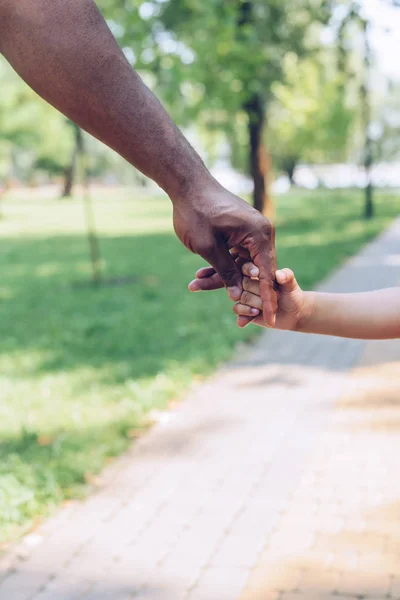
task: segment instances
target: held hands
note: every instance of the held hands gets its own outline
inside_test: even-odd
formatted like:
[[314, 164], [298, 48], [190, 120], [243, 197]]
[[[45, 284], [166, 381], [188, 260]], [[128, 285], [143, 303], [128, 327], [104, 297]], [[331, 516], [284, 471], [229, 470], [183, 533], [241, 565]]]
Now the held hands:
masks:
[[[293, 272], [289, 269], [284, 269], [276, 272], [276, 276], [278, 299], [278, 307], [276, 318], [275, 328], [283, 330], [297, 330], [301, 321], [303, 320], [308, 311], [306, 294], [301, 289], [296, 280]], [[234, 305], [233, 309], [238, 318], [238, 327], [245, 327], [248, 323], [248, 318], [251, 317], [254, 323], [261, 326], [265, 326], [263, 316], [261, 312], [262, 306], [260, 295], [260, 288], [258, 279], [254, 278], [255, 270], [255, 265], [247, 262], [242, 266], [243, 280], [243, 291], [240, 300]]]
[[[199, 277], [188, 286], [191, 291], [215, 290], [225, 286], [231, 299], [238, 302], [243, 291], [240, 267], [230, 252], [233, 248], [239, 254], [246, 257], [256, 265], [259, 279], [259, 296], [266, 325], [273, 326], [277, 307], [277, 299], [274, 283], [276, 266], [274, 229], [270, 222], [247, 203], [214, 182], [200, 187], [200, 192], [186, 193], [184, 200], [174, 199], [174, 226], [177, 235], [188, 249], [204, 258], [213, 267], [201, 270], [205, 275]], [[249, 323], [252, 319], [243, 315], [240, 322]]]
[[[312, 309], [309, 296], [300, 288], [291, 269], [284, 269], [276, 272], [276, 280], [275, 287], [277, 291], [278, 305], [274, 328], [284, 330], [299, 330], [303, 322], [310, 316]], [[238, 258], [237, 263], [242, 272], [242, 292], [239, 300], [235, 303], [233, 310], [237, 316], [238, 327], [244, 328], [251, 322], [262, 327], [267, 327], [262, 312], [262, 302], [260, 294], [259, 270], [254, 263]], [[198, 291], [194, 283], [199, 281], [203, 282], [200, 289], [207, 289], [207, 281], [218, 276], [212, 268], [202, 268], [196, 274], [196, 280], [189, 285], [189, 290]]]

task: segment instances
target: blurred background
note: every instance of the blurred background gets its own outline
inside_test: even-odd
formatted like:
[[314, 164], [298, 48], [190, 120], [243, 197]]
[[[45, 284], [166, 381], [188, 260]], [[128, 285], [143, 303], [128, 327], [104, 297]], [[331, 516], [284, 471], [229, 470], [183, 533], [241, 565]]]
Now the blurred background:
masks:
[[[237, 330], [230, 304], [223, 292], [190, 296], [186, 286], [203, 262], [183, 249], [172, 231], [170, 203], [160, 190], [123, 160], [74, 125], [36, 96], [2, 59], [0, 63], [0, 340], [0, 543], [4, 546], [66, 499], [86, 493], [105, 464], [125, 450], [169, 403], [180, 400], [190, 387], [257, 335], [256, 329]], [[399, 57], [400, 4], [387, 0], [239, 0], [233, 1], [175, 0], [101, 0], [97, 2], [126, 56], [164, 105], [223, 185], [249, 200], [276, 223], [279, 265], [293, 268], [305, 289], [313, 287], [384, 228], [400, 211], [400, 76]]]

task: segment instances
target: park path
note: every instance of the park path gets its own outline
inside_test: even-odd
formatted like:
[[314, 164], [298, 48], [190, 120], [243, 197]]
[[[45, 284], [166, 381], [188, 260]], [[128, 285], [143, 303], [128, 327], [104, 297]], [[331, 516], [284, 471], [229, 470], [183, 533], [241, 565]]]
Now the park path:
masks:
[[[252, 350], [194, 391], [186, 401], [169, 413], [124, 456], [104, 473], [101, 488], [84, 502], [73, 502], [26, 539], [1, 562], [0, 600], [231, 600], [340, 600], [360, 598], [400, 598], [400, 342], [368, 343], [280, 332], [267, 332]], [[355, 291], [400, 284], [400, 219], [385, 233], [339, 270], [321, 289]]]

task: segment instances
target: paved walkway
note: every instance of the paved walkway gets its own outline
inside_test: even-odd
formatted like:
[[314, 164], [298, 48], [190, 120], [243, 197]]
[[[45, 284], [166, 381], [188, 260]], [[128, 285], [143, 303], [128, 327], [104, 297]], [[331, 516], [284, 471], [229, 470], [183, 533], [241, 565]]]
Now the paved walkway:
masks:
[[[400, 598], [400, 342], [368, 343], [269, 331], [249, 354], [194, 392], [188, 400], [169, 414], [126, 455], [104, 474], [102, 488], [83, 503], [71, 503], [3, 560], [0, 600], [231, 600], [340, 600], [356, 598]], [[321, 287], [326, 290], [361, 290], [400, 284], [400, 221]]]

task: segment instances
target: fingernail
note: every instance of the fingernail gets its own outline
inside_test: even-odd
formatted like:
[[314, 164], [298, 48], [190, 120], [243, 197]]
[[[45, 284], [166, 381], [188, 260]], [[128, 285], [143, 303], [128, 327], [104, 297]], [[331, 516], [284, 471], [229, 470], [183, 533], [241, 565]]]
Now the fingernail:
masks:
[[240, 299], [241, 294], [241, 290], [239, 286], [233, 286], [227, 288], [229, 296], [231, 300], [236, 301]]
[[259, 269], [255, 267], [252, 267], [249, 272], [252, 277], [257, 277], [259, 274]]
[[259, 310], [254, 308], [251, 309], [251, 314], [257, 316], [259, 314]]
[[285, 282], [287, 278], [286, 275], [287, 274], [283, 271], [279, 271], [278, 270], [277, 275], [279, 274], [281, 282]]

